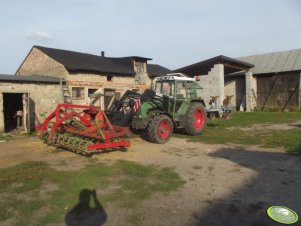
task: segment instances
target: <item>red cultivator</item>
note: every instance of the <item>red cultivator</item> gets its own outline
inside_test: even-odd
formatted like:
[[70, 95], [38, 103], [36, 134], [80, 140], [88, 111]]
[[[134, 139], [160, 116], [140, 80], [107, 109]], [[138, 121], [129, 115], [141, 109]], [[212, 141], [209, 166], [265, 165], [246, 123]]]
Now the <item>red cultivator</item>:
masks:
[[56, 108], [45, 120], [42, 124], [36, 127], [36, 130], [40, 132], [40, 138], [52, 145], [66, 148], [77, 153], [88, 155], [101, 152], [106, 149], [110, 149], [118, 147], [127, 147], [130, 145], [129, 141], [120, 139], [125, 136], [128, 129], [124, 127], [112, 125], [103, 111], [94, 106], [69, 104], [59, 104]]

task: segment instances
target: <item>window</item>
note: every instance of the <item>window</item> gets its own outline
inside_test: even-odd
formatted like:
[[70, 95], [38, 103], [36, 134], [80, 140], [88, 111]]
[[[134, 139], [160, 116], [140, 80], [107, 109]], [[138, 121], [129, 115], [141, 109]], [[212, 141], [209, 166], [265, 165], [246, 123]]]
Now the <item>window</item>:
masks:
[[155, 92], [157, 93], [161, 93], [161, 89], [162, 83], [157, 82], [155, 85]]
[[155, 88], [156, 93], [158, 93], [168, 96], [173, 96], [174, 90], [174, 81], [166, 81], [168, 82], [163, 81], [165, 82], [157, 82]]
[[186, 90], [185, 85], [186, 87], [186, 82], [182, 81], [184, 82], [177, 82], [176, 85], [176, 97], [177, 99], [181, 99], [186, 98]]
[[117, 92], [116, 90], [115, 95], [115, 100], [120, 100], [121, 98], [121, 92]]
[[162, 85], [162, 94], [168, 96], [173, 96], [174, 85], [173, 82], [163, 82]]
[[107, 75], [107, 81], [110, 82], [112, 81], [113, 76], [109, 75]]
[[193, 98], [191, 99], [195, 99], [197, 97], [195, 87], [195, 83], [191, 81], [188, 81], [187, 84], [187, 91], [188, 97]]
[[83, 100], [84, 98], [84, 88], [82, 87], [72, 87], [72, 99], [77, 100]]

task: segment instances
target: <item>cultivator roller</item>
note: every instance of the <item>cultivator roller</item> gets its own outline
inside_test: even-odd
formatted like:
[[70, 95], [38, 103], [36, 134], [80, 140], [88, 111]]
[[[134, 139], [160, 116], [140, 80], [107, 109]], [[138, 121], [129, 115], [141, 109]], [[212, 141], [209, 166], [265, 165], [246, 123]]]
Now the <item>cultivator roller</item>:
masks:
[[85, 155], [89, 155], [120, 147], [127, 147], [131, 144], [125, 138], [128, 131], [127, 127], [112, 125], [108, 119], [105, 113], [95, 106], [68, 104], [59, 104], [56, 108], [45, 120], [42, 124], [36, 127], [36, 129], [40, 134], [40, 138], [49, 144], [56, 146], [65, 148], [77, 153]]

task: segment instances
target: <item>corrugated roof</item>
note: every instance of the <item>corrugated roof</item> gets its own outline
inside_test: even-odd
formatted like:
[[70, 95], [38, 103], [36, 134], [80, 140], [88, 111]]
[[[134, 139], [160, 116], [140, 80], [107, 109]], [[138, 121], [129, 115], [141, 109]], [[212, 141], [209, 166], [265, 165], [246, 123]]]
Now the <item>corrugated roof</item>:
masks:
[[243, 57], [236, 58], [238, 59], [255, 65], [256, 66], [250, 70], [255, 74], [259, 74], [272, 73], [279, 72], [296, 71], [301, 70], [301, 49], [295, 49], [293, 50], [292, 50], [277, 52], [262, 54]]
[[147, 64], [147, 71], [149, 75], [150, 79], [151, 78], [162, 76], [166, 76], [165, 75], [172, 72], [171, 70], [160, 65], [154, 64]]
[[149, 58], [135, 56], [119, 58], [114, 58], [95, 55], [77, 52], [65, 50], [51, 48], [39, 46], [33, 46], [38, 49], [56, 61], [60, 63], [69, 71], [80, 71], [95, 72], [112, 74], [119, 75], [134, 75], [136, 74], [133, 67], [133, 60], [152, 60]]
[[[18, 82], [22, 82], [39, 83], [60, 83], [60, 78], [45, 76], [39, 76], [35, 75], [27, 76], [6, 75], [0, 74], [0, 81]], [[64, 80], [61, 81], [65, 82]]]

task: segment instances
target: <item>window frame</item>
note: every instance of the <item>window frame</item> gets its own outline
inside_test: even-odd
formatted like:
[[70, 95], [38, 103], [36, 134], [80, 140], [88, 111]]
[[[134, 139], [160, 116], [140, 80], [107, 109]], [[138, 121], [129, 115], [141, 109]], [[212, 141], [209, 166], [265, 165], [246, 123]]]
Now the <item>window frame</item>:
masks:
[[[72, 87], [72, 93], [71, 91], [72, 99], [73, 100], [85, 100], [85, 87]], [[77, 95], [74, 95], [75, 94]]]

